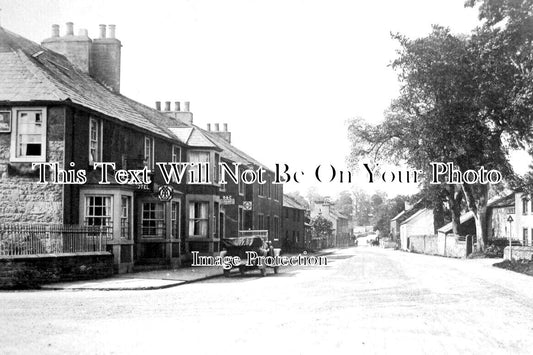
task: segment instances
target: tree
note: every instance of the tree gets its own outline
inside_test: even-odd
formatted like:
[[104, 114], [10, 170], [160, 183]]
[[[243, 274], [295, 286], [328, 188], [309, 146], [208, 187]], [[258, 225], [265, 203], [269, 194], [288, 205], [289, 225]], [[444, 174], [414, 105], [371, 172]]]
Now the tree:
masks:
[[353, 214], [354, 212], [355, 225], [360, 226], [366, 226], [370, 225], [370, 217], [372, 213], [371, 211], [370, 198], [366, 192], [358, 188], [353, 190], [354, 209]]
[[[435, 26], [430, 34], [423, 38], [412, 40], [398, 34], [393, 36], [401, 45], [398, 58], [392, 63], [402, 85], [399, 97], [392, 103], [381, 124], [373, 127], [360, 119], [351, 120], [349, 134], [352, 146], [349, 162], [357, 165], [363, 158], [374, 157], [424, 170], [429, 177], [429, 162], [451, 162], [462, 173], [470, 169], [477, 170], [481, 168], [499, 170], [504, 177], [513, 178], [513, 172], [508, 160], [508, 148], [513, 147], [522, 147], [533, 139], [531, 127], [533, 112], [531, 44], [532, 32], [530, 26], [528, 33], [524, 33], [527, 24], [531, 25], [531, 15], [526, 8], [509, 5], [513, 1], [497, 0], [481, 1], [480, 10], [493, 14], [495, 8], [500, 10], [494, 18], [483, 15], [488, 21], [477, 29], [471, 36], [453, 36], [447, 28]], [[483, 249], [486, 236], [486, 211], [488, 199], [488, 185], [479, 183], [454, 185], [448, 183], [443, 179], [444, 186], [429, 192], [436, 196], [436, 205], [441, 206], [440, 200], [450, 202], [456, 224], [462, 196], [475, 218], [479, 249]], [[506, 29], [494, 27], [498, 18], [508, 19]]]
[[333, 228], [333, 223], [320, 215], [311, 220], [312, 229], [314, 234], [321, 239], [326, 239], [330, 236], [332, 235], [334, 229]]
[[318, 193], [317, 188], [314, 186], [312, 186], [308, 188], [306, 195], [306, 197], [310, 204], [313, 205], [316, 201], [320, 201], [324, 199], [324, 198], [325, 197]]
[[335, 201], [334, 203], [337, 211], [348, 217], [351, 217], [353, 213], [354, 209], [353, 201], [351, 193], [348, 191], [343, 191], [341, 192], [340, 192], [338, 197]]

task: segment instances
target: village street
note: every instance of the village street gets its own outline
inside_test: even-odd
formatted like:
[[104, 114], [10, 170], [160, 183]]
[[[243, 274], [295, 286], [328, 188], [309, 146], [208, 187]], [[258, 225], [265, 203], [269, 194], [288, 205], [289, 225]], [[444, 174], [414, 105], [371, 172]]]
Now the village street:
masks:
[[493, 260], [462, 260], [428, 256], [370, 247], [357, 247], [338, 251], [328, 256], [329, 265], [325, 267], [284, 268], [279, 275], [260, 278], [256, 272], [243, 277], [220, 278], [166, 289], [147, 291], [41, 291], [0, 293], [0, 353], [82, 353], [89, 354], [126, 353], [226, 353], [241, 354], [264, 353], [464, 353], [530, 353], [533, 346], [533, 278], [490, 266]]

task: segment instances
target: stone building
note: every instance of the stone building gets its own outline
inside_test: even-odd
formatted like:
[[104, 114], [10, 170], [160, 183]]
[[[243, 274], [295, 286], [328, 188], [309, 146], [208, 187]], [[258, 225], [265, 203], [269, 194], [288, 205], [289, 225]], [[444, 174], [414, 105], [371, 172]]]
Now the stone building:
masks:
[[287, 250], [304, 250], [310, 247], [311, 242], [310, 238], [310, 233], [306, 232], [306, 215], [307, 207], [303, 205], [295, 199], [287, 195], [284, 195], [283, 200], [283, 216], [282, 220], [283, 230], [283, 239], [282, 246]]
[[315, 218], [319, 215], [332, 222], [334, 230], [324, 246], [325, 247], [344, 247], [353, 243], [353, 229], [351, 225], [350, 217], [344, 215], [336, 210], [334, 205], [327, 198], [320, 201], [315, 201], [311, 203], [310, 214], [311, 218]]
[[[230, 144], [230, 132], [204, 130], [195, 126], [188, 102], [175, 102], [173, 110], [167, 101], [164, 108], [157, 102], [155, 110], [120, 94], [121, 42], [115, 38], [115, 26], [101, 25], [99, 38], [91, 39], [85, 29], [74, 35], [73, 23], [67, 23], [66, 33], [61, 37], [59, 26], [52, 26], [52, 35], [40, 45], [0, 27], [0, 218], [2, 223], [86, 225], [107, 226], [112, 230], [112, 238], [107, 242], [109, 250], [113, 252], [116, 272], [131, 271], [134, 265], [153, 264], [177, 265], [190, 258], [191, 252], [216, 253], [220, 250], [220, 239], [244, 229], [267, 229], [273, 241], [279, 240], [281, 224], [282, 185], [264, 184], [218, 184], [218, 162], [239, 163], [241, 170], [262, 165]], [[190, 184], [174, 179], [167, 185], [157, 166], [157, 162], [182, 162], [209, 163], [212, 180], [205, 184]], [[38, 170], [32, 168], [32, 163], [57, 163], [60, 170], [48, 165], [44, 168], [46, 180], [73, 178], [63, 170], [87, 171], [86, 182], [78, 184], [39, 183]], [[161, 186], [173, 188], [169, 198], [162, 200], [158, 194]], [[115, 168], [108, 171], [98, 167], [99, 162], [114, 163]], [[118, 178], [112, 174], [120, 168], [131, 171]], [[273, 172], [267, 169], [266, 176], [271, 180]], [[149, 179], [142, 178], [145, 167], [149, 172], [144, 173]], [[201, 167], [189, 168], [198, 173]]]

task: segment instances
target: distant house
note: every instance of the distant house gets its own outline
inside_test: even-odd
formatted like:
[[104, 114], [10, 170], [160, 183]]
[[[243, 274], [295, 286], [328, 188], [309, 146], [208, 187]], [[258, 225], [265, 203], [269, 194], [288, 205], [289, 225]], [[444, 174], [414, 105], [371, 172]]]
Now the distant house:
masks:
[[337, 211], [332, 203], [327, 198], [320, 201], [314, 201], [311, 205], [310, 212], [311, 218], [317, 218], [315, 217], [320, 216], [332, 222], [334, 231], [326, 243], [327, 247], [342, 246], [347, 246], [353, 239], [353, 227], [351, 223], [351, 218]]
[[390, 231], [392, 235], [392, 240], [397, 241], [400, 237], [400, 226], [406, 219], [410, 217], [414, 214], [421, 208], [423, 200], [419, 200], [414, 204], [409, 204], [405, 201], [405, 206], [403, 211], [402, 211], [393, 218], [390, 223]]
[[305, 224], [306, 220], [306, 213], [307, 207], [302, 204], [295, 199], [288, 195], [284, 195], [283, 199], [282, 214], [283, 215], [282, 222], [282, 248], [289, 250], [296, 248], [297, 249], [304, 249], [310, 247], [310, 239], [306, 237], [306, 228]]
[[433, 209], [423, 208], [404, 221], [400, 225], [400, 235], [401, 249], [405, 250], [409, 250], [409, 237], [416, 235], [434, 235], [434, 228]]
[[521, 245], [528, 246], [533, 245], [533, 211], [532, 196], [526, 193], [519, 191], [514, 191], [489, 203], [487, 214], [488, 232], [488, 239], [491, 240], [502, 238], [509, 238], [520, 241]]

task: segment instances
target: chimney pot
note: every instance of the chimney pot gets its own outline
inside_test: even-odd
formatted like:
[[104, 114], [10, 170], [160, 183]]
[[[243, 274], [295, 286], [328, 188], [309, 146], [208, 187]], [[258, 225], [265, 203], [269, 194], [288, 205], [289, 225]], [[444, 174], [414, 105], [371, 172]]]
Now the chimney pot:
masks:
[[225, 123], [224, 122], [223, 127], [224, 132], [227, 132], [228, 130], [228, 125], [229, 124]]
[[219, 123], [215, 123], [215, 131], [218, 132], [219, 130]]
[[175, 101], [175, 111], [178, 112], [180, 111], [180, 103], [179, 101]]
[[185, 112], [190, 112], [190, 103], [189, 101], [185, 101], [183, 107], [184, 105], [183, 110]]
[[211, 125], [209, 122], [207, 125], [207, 130], [210, 131], [211, 131]]
[[60, 28], [58, 24], [53, 24], [52, 27], [52, 37], [59, 37], [59, 30]]
[[106, 26], [105, 24], [101, 24], [99, 25], [100, 31], [100, 37], [101, 39], [105, 39], [106, 37]]
[[117, 25], [112, 24], [108, 25], [109, 33], [109, 38], [115, 39], [113, 38], [115, 38], [115, 34], [116, 26]]
[[165, 104], [165, 111], [171, 111], [171, 103], [170, 101], [166, 101]]
[[66, 25], [66, 35], [68, 36], [72, 36], [74, 34], [73, 29], [73, 22], [67, 22]]
[[155, 104], [156, 110], [161, 111], [161, 103], [160, 101], [156, 101]]

